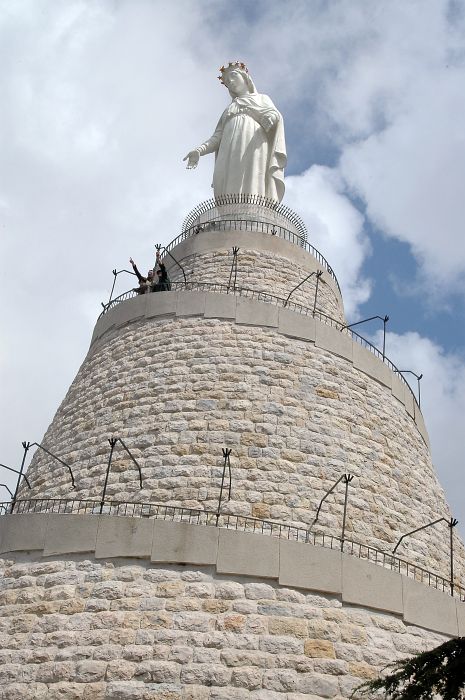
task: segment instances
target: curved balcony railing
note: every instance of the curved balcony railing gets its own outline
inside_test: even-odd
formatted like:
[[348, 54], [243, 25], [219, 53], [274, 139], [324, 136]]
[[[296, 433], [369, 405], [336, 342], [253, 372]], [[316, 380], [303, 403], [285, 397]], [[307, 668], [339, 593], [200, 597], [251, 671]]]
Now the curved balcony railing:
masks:
[[341, 291], [340, 286], [334, 271], [324, 256], [313, 246], [293, 231], [279, 225], [263, 221], [247, 219], [220, 219], [216, 220], [208, 221], [202, 224], [194, 224], [184, 230], [164, 248], [169, 252], [180, 243], [189, 238], [203, 231], [213, 230], [217, 233], [229, 231], [244, 231], [254, 233], [263, 233], [278, 237], [301, 247], [315, 257], [321, 266], [332, 278], [335, 282], [340, 293]]
[[35, 513], [53, 514], [89, 514], [147, 518], [189, 523], [195, 525], [214, 526], [232, 530], [250, 532], [338, 550], [414, 579], [424, 584], [455, 596], [461, 601], [465, 603], [465, 588], [438, 574], [382, 550], [347, 539], [324, 533], [317, 533], [312, 530], [282, 522], [254, 518], [249, 516], [230, 514], [207, 510], [155, 503], [105, 501], [102, 509], [102, 502], [97, 500], [59, 499], [40, 499], [16, 500], [13, 506], [11, 502], [0, 503], [0, 515], [9, 515]]
[[[219, 283], [199, 282], [172, 282], [172, 291], [182, 290], [197, 291], [203, 291], [233, 295], [257, 300], [265, 303], [269, 303], [287, 308], [301, 314], [314, 317], [323, 322], [339, 330], [367, 349], [385, 364], [394, 372], [409, 391], [416, 405], [420, 409], [419, 401], [407, 380], [396, 366], [384, 353], [368, 340], [351, 328], [321, 311], [265, 292], [253, 289]], [[130, 290], [120, 295], [104, 306], [99, 318], [112, 308], [121, 302], [137, 296], [136, 292]]]
[[281, 217], [288, 220], [296, 229], [303, 242], [307, 239], [307, 231], [305, 225], [300, 217], [291, 209], [275, 200], [259, 195], [237, 194], [225, 194], [202, 202], [195, 207], [187, 216], [183, 222], [182, 231], [186, 230], [197, 224], [202, 223], [202, 219], [208, 214], [216, 210], [221, 212], [222, 207], [229, 207], [239, 205], [248, 205], [254, 207], [261, 207], [270, 211], [277, 217]]

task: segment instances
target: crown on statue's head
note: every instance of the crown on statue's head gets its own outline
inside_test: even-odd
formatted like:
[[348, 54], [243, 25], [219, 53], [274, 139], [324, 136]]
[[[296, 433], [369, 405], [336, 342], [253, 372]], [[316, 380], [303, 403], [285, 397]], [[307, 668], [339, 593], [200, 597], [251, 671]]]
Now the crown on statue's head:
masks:
[[223, 66], [219, 69], [220, 73], [218, 78], [223, 85], [224, 83], [224, 77], [226, 73], [232, 70], [241, 70], [248, 74], [248, 70], [245, 63], [238, 61], [229, 62], [227, 66]]

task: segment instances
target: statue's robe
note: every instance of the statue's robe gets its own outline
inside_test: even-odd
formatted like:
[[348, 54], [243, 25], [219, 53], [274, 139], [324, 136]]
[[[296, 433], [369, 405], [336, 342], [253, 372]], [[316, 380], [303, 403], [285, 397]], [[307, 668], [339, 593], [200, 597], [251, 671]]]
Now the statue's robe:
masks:
[[[284, 134], [283, 118], [267, 95], [252, 93], [240, 97], [236, 97], [222, 115], [212, 137], [201, 146], [201, 153], [215, 152], [215, 166], [212, 186], [216, 197], [225, 194], [258, 194], [278, 201], [282, 200], [284, 193], [284, 169], [287, 159]], [[265, 116], [271, 116], [276, 122], [267, 132], [262, 125]]]

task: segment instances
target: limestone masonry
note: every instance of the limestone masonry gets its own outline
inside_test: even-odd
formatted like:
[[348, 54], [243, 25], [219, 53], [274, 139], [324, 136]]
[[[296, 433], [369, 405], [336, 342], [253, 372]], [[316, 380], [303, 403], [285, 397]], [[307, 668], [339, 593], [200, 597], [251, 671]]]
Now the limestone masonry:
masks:
[[[449, 532], [445, 522], [406, 539], [396, 555], [433, 575], [394, 563], [390, 555], [400, 535], [440, 517], [452, 517], [431, 462], [426, 426], [412, 392], [387, 361], [347, 331], [341, 295], [333, 271], [306, 248], [272, 234], [212, 224], [175, 244], [165, 258], [174, 290], [115, 302], [98, 320], [87, 356], [41, 443], [72, 467], [77, 488], [72, 489], [66, 468], [38, 450], [28, 470], [31, 490], [23, 483], [18, 499], [75, 499], [74, 505], [63, 504], [61, 516], [52, 501], [17, 502], [13, 514], [0, 517], [0, 661], [0, 698], [212, 699], [296, 700], [324, 698], [346, 699], [363, 679], [374, 677], [389, 661], [434, 646], [453, 634], [465, 634], [465, 603], [459, 597], [465, 566], [464, 546], [454, 531], [455, 597], [450, 596]], [[112, 436], [122, 438], [142, 469], [142, 490], [134, 462], [120, 446], [115, 447], [104, 506], [99, 507]], [[217, 513], [224, 463], [223, 448], [231, 448], [232, 491]], [[316, 511], [323, 496], [346, 473], [354, 476], [348, 487], [345, 540], [341, 545], [345, 484], [341, 483], [325, 501], [315, 524]], [[110, 502], [160, 505], [151, 510], [146, 506], [118, 512]], [[246, 217], [267, 221], [271, 213], [257, 204], [253, 217], [249, 203]]]

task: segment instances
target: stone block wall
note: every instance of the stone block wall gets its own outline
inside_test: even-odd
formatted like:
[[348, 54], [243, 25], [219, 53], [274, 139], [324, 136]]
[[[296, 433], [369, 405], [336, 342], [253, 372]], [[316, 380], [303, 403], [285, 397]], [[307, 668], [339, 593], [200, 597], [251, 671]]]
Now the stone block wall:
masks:
[[[268, 251], [241, 248], [237, 255], [237, 273], [236, 286], [268, 293], [286, 299], [292, 290], [312, 272], [312, 268], [305, 264], [306, 257], [310, 255], [301, 250], [301, 263]], [[184, 268], [188, 281], [229, 284], [233, 257], [232, 250], [219, 250], [191, 254], [185, 257], [178, 258], [176, 249], [173, 252]], [[345, 323], [342, 301], [335, 284], [328, 272], [324, 272], [319, 281], [316, 308], [336, 320]], [[313, 309], [315, 300], [316, 279], [314, 275], [292, 294], [290, 301]], [[181, 269], [167, 258], [166, 260], [171, 280], [177, 282], [182, 282], [184, 278]], [[230, 282], [234, 282], [234, 271]]]
[[312, 593], [244, 577], [219, 576], [207, 567], [155, 565], [135, 560], [96, 561], [81, 554], [67, 560], [56, 558], [40, 559], [12, 553], [0, 560], [0, 700], [297, 700], [325, 698], [347, 700], [354, 688], [367, 678], [373, 678], [389, 661], [436, 646], [447, 637], [407, 624], [394, 615], [343, 605], [337, 596]]
[[[273, 329], [198, 317], [140, 318], [107, 331], [92, 347], [42, 443], [72, 465], [76, 478], [77, 491], [71, 493], [66, 470], [45, 455], [36, 454], [29, 470], [33, 491], [22, 490], [23, 497], [70, 497], [99, 499], [108, 457], [108, 436], [120, 435], [143, 466], [143, 490], [138, 489], [137, 470], [124, 452], [116, 450], [107, 495], [115, 500], [153, 502], [216, 510], [222, 471], [222, 446], [232, 447], [233, 496], [224, 511], [309, 526], [322, 496], [345, 471], [355, 475], [350, 490], [346, 536], [390, 552], [400, 535], [449, 511], [433, 468], [428, 449], [411, 415], [390, 389], [363, 373], [346, 359], [308, 342], [280, 335]], [[449, 570], [448, 531], [427, 529], [408, 541], [397, 554], [446, 576]], [[325, 501], [316, 530], [338, 535], [342, 524], [343, 494], [342, 486]], [[463, 545], [456, 543], [456, 570], [459, 580], [463, 573]]]

